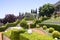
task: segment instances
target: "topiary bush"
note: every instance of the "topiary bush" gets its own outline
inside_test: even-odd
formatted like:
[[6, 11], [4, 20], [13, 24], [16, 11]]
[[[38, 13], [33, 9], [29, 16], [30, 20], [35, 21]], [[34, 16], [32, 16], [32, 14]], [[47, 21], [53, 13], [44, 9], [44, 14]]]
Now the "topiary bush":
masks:
[[60, 31], [60, 24], [49, 24], [41, 23], [39, 24], [43, 26], [44, 25], [45, 25], [49, 28], [50, 27], [54, 28], [55, 30]]
[[39, 20], [34, 21], [37, 23], [35, 24], [41, 23], [41, 21]]
[[39, 28], [40, 27], [37, 23], [36, 27]]
[[20, 23], [20, 26], [24, 28], [28, 28], [28, 25], [26, 21], [24, 20], [23, 19]]
[[53, 31], [52, 34], [53, 38], [60, 38], [60, 33], [57, 31]]
[[49, 29], [49, 33], [52, 33], [54, 30], [54, 28], [50, 27]]
[[20, 34], [19, 31], [11, 31], [11, 38], [10, 36], [11, 40], [20, 40], [19, 35]]
[[16, 29], [11, 30], [11, 37], [10, 35], [11, 40], [20, 40], [20, 34], [25, 32], [25, 31], [22, 27], [20, 30]]
[[47, 26], [44, 25], [43, 28], [44, 30], [47, 29]]
[[36, 26], [35, 22], [34, 24], [33, 22], [31, 25], [30, 23], [30, 28], [35, 28]]

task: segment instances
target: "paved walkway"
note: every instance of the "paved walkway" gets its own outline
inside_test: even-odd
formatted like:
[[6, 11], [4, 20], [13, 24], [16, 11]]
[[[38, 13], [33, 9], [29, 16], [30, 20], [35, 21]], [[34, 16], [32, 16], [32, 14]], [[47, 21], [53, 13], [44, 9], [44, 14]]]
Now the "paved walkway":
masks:
[[36, 29], [38, 28], [33, 28], [32, 30], [40, 34], [47, 35], [45, 34], [47, 33], [42, 30]]
[[2, 40], [2, 32], [0, 32], [0, 40]]

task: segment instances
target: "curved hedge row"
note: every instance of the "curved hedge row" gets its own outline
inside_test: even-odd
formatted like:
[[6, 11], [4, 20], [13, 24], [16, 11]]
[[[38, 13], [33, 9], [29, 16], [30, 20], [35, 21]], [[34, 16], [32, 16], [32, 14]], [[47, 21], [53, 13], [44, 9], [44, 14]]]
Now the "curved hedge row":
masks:
[[40, 26], [46, 25], [48, 28], [51, 27], [53, 27], [55, 30], [60, 31], [60, 25], [54, 24], [40, 24]]
[[13, 23], [8, 23], [3, 26], [0, 27], [0, 31], [3, 31], [10, 27], [13, 27], [17, 25], [20, 21], [19, 20], [15, 20], [17, 21]]

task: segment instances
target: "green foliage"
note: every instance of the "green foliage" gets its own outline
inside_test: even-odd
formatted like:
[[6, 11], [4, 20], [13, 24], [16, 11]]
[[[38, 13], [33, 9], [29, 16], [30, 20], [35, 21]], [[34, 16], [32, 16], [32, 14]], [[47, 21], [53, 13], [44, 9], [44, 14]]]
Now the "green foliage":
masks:
[[12, 33], [12, 31], [16, 32], [15, 31], [19, 33], [24, 33], [25, 31], [26, 30], [21, 27], [20, 29], [15, 29], [15, 28], [11, 30], [11, 29], [5, 31], [7, 32], [3, 32], [3, 35], [5, 35], [9, 38], [11, 39], [12, 35], [11, 37]]
[[42, 23], [50, 23], [48, 22], [52, 23], [56, 22], [57, 25], [59, 21], [60, 23], [60, 17], [54, 18], [53, 16], [48, 20], [46, 20]]
[[20, 35], [20, 40], [52, 40], [54, 39], [50, 36], [42, 35], [35, 32], [31, 33], [33, 34], [29, 34], [26, 32], [21, 34]]
[[10, 27], [13, 27], [17, 25], [20, 21], [19, 20], [15, 20], [17, 21], [13, 23], [8, 23], [3, 26], [0, 27], [0, 31], [3, 31]]
[[40, 25], [46, 25], [47, 27], [51, 27], [55, 29], [56, 30], [60, 31], [60, 26], [59, 21], [60, 23], [60, 17], [54, 18], [55, 17], [51, 17], [51, 18], [47, 20], [40, 23]]
[[0, 32], [4, 31], [6, 28], [5, 26], [1, 26], [0, 28]]
[[56, 38], [60, 38], [60, 33], [58, 31], [54, 31], [52, 34], [53, 37]]
[[48, 28], [51, 27], [58, 31], [60, 31], [60, 25], [54, 24], [39, 24], [43, 26], [44, 25], [46, 25]]
[[38, 24], [39, 23], [40, 23], [51, 18], [47, 17], [40, 17], [39, 20]]
[[12, 29], [14, 30], [8, 30], [8, 31], [3, 33], [3, 35], [5, 35], [11, 39], [12, 40], [53, 40], [52, 36], [41, 35], [41, 34], [35, 32], [31, 32], [33, 33], [31, 34], [26, 33], [28, 32], [20, 33], [20, 30], [16, 30]]
[[40, 20], [36, 20], [36, 24], [41, 23], [41, 21]]
[[30, 23], [30, 28], [35, 28], [36, 26], [35, 22], [34, 24], [33, 22], [31, 25]]
[[11, 40], [20, 40], [19, 36], [20, 32], [17, 30], [12, 30], [11, 33], [11, 37], [10, 35]]
[[49, 17], [53, 14], [54, 10], [54, 6], [53, 5], [48, 3], [49, 4], [46, 4], [39, 8], [39, 15], [41, 16], [45, 16]]
[[36, 27], [39, 28], [40, 27], [37, 23]]
[[52, 33], [54, 30], [54, 28], [50, 27], [49, 29], [49, 33]]
[[47, 29], [47, 26], [44, 25], [43, 28], [44, 30]]
[[23, 19], [20, 23], [20, 26], [24, 28], [28, 28], [28, 26], [27, 22]]
[[25, 30], [21, 28], [22, 29], [18, 30], [16, 29], [11, 31], [11, 37], [10, 35], [11, 40], [20, 40], [20, 36], [19, 35], [20, 33], [24, 33], [25, 31]]
[[23, 18], [26, 20], [34, 20], [34, 18]]
[[13, 23], [8, 23], [7, 22], [6, 27], [13, 27], [17, 25], [17, 24], [21, 21], [17, 20]]

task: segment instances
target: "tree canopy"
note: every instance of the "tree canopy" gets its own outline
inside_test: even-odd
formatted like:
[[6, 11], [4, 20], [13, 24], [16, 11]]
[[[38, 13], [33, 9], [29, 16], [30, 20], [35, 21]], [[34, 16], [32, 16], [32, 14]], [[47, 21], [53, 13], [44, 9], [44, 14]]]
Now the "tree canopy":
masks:
[[49, 4], [42, 5], [44, 6], [39, 7], [39, 16], [45, 16], [50, 17], [53, 13], [55, 9], [53, 5], [48, 3]]

